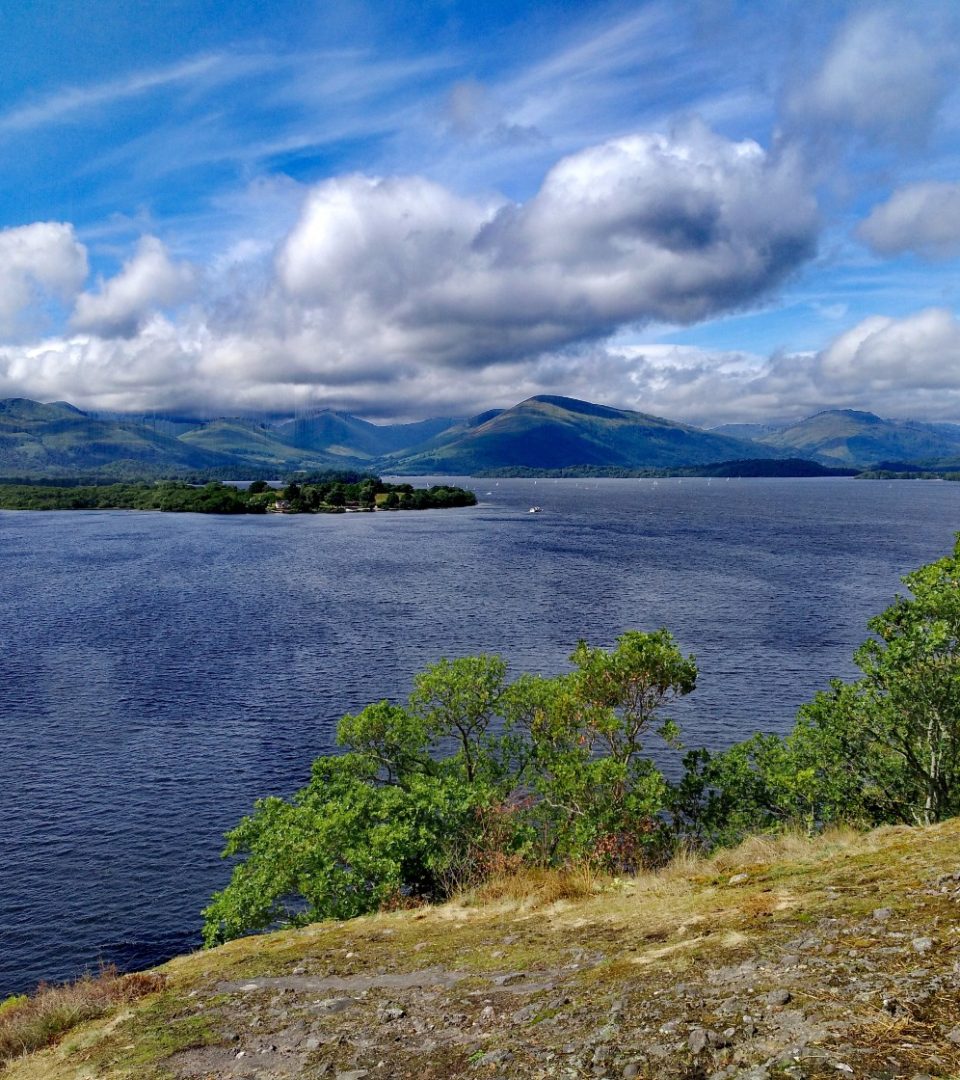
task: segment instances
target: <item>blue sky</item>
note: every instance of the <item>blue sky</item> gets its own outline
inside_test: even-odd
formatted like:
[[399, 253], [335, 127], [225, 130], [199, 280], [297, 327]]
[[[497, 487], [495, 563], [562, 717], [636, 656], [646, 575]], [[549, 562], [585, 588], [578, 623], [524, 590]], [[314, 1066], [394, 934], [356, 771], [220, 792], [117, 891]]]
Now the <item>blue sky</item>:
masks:
[[563, 393], [703, 423], [785, 418], [837, 406], [869, 408], [884, 414], [960, 420], [960, 91], [960, 13], [952, 2], [866, 3], [699, 0], [668, 3], [219, 3], [182, 0], [134, 5], [102, 0], [21, 5], [0, 2], [0, 395], [70, 400], [87, 408], [241, 413], [328, 406], [375, 418], [414, 418], [507, 406], [535, 392]]

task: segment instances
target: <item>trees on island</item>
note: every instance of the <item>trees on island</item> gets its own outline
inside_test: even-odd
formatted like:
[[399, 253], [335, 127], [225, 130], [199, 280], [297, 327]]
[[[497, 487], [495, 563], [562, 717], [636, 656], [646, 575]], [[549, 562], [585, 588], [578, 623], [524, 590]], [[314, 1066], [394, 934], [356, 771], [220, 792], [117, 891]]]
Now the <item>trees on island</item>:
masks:
[[351, 474], [335, 473], [288, 483], [281, 491], [264, 481], [253, 481], [246, 490], [216, 481], [200, 485], [181, 481], [161, 481], [154, 483], [123, 483], [65, 487], [25, 484], [0, 485], [0, 509], [131, 509], [222, 514], [263, 513], [281, 506], [286, 513], [339, 513], [349, 508], [369, 510], [380, 508], [391, 510], [444, 508], [473, 505], [477, 502], [474, 493], [460, 488], [441, 485], [417, 489], [408, 484], [390, 485], [375, 477], [356, 478]]
[[645, 751], [649, 737], [679, 748], [679, 730], [668, 714], [671, 705], [696, 687], [697, 669], [666, 630], [624, 633], [610, 651], [580, 643], [571, 657], [572, 671], [550, 678], [525, 674], [510, 682], [504, 659], [489, 655], [440, 660], [420, 674], [404, 706], [382, 701], [341, 720], [337, 733], [342, 752], [315, 760], [310, 782], [291, 799], [265, 798], [227, 836], [226, 855], [237, 857], [230, 882], [204, 910], [207, 945], [273, 926], [360, 914], [386, 905], [444, 898], [465, 885], [528, 867], [584, 863], [617, 874], [664, 861], [681, 845], [709, 848], [752, 832], [799, 824], [813, 830], [841, 820], [865, 826], [885, 822], [931, 823], [960, 812], [960, 537], [952, 554], [905, 577], [910, 592], [868, 623], [873, 635], [855, 654], [863, 677], [851, 683], [835, 682], [802, 709], [792, 733], [783, 738], [762, 733], [722, 753], [688, 752], [680, 779], [670, 784]]

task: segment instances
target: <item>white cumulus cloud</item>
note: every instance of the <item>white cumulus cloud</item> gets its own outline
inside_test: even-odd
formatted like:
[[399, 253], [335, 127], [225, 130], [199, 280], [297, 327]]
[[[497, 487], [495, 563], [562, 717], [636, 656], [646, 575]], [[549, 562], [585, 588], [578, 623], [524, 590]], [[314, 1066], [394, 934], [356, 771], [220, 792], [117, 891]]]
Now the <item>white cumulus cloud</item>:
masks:
[[856, 9], [837, 34], [818, 70], [795, 91], [788, 104], [795, 115], [816, 123], [851, 129], [871, 138], [911, 145], [925, 136], [956, 76], [957, 55], [955, 28], [948, 6], [919, 5], [913, 12], [886, 6]]
[[68, 301], [82, 286], [88, 272], [86, 250], [78, 241], [72, 225], [58, 222], [40, 222], [32, 224], [0, 230], [0, 334], [10, 334], [17, 330], [22, 316], [30, 309], [40, 308], [50, 295]]
[[[205, 274], [173, 259], [158, 239], [146, 236], [116, 275], [77, 297], [69, 335], [0, 353], [0, 394], [66, 398], [83, 407], [273, 409], [318, 402], [361, 413], [400, 416], [472, 411], [538, 392], [571, 393], [644, 407], [677, 406], [677, 416], [690, 414], [696, 390], [731, 374], [707, 357], [674, 351], [669, 360], [623, 356], [599, 344], [622, 327], [658, 321], [687, 324], [757, 303], [814, 255], [819, 227], [817, 206], [801, 163], [788, 155], [769, 153], [753, 141], [730, 141], [696, 124], [672, 134], [638, 134], [603, 143], [558, 160], [532, 198], [517, 204], [497, 195], [465, 196], [424, 177], [340, 176], [292, 193], [302, 204], [299, 216], [272, 247], [261, 237], [240, 256], [214, 262]], [[671, 398], [670, 380], [686, 389]]]
[[890, 255], [912, 252], [931, 259], [946, 259], [960, 254], [960, 182], [927, 182], [908, 185], [895, 191], [887, 201], [875, 207], [858, 229], [859, 237], [879, 254]]
[[276, 270], [287, 299], [301, 309], [301, 325], [310, 325], [327, 350], [357, 362], [422, 362], [472, 367], [529, 356], [607, 334], [621, 326], [657, 319], [688, 323], [757, 301], [814, 253], [818, 226], [817, 209], [800, 167], [789, 157], [774, 158], [753, 141], [731, 142], [695, 125], [679, 136], [638, 135], [616, 140], [562, 159], [547, 175], [539, 192], [524, 205], [460, 197], [423, 178], [374, 179], [357, 175], [328, 181], [313, 189], [302, 216], [279, 252]]
[[113, 278], [101, 282], [97, 293], [84, 293], [77, 298], [72, 324], [76, 330], [92, 332], [104, 337], [129, 337], [134, 335], [150, 314], [158, 308], [177, 303], [189, 294], [195, 282], [194, 270], [186, 264], [172, 262], [161, 240], [148, 236], [141, 238], [134, 255]]
[[825, 350], [820, 359], [820, 370], [824, 379], [837, 389], [888, 397], [901, 393], [944, 391], [951, 395], [953, 409], [960, 400], [960, 323], [952, 312], [942, 308], [929, 308], [900, 319], [877, 316], [870, 317], [841, 335]]

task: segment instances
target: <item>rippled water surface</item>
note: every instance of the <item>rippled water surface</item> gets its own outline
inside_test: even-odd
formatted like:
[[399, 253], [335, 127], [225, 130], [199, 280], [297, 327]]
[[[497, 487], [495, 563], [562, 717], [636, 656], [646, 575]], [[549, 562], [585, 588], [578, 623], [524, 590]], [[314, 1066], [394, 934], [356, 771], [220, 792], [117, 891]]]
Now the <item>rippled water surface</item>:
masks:
[[101, 960], [140, 967], [196, 945], [203, 902], [229, 875], [219, 855], [223, 833], [264, 793], [290, 793], [306, 780], [312, 757], [331, 748], [336, 719], [374, 699], [405, 695], [418, 668], [442, 655], [501, 650], [518, 670], [559, 672], [578, 637], [606, 645], [623, 629], [668, 626], [699, 661], [701, 683], [679, 714], [687, 743], [722, 746], [757, 729], [786, 731], [798, 706], [834, 675], [851, 675], [850, 652], [863, 639], [865, 619], [888, 603], [903, 572], [947, 552], [960, 522], [960, 484], [826, 480], [464, 481], [482, 496], [478, 508], [414, 513], [304, 517], [232, 518], [125, 512], [0, 513], [0, 996], [45, 980], [69, 977]]

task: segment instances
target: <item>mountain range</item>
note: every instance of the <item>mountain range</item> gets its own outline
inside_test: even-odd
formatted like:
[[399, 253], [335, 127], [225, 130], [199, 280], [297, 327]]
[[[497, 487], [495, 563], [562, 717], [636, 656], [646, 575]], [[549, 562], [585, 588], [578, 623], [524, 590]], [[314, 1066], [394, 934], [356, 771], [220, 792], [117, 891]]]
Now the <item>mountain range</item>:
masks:
[[503, 410], [492, 410], [470, 418], [440, 417], [415, 423], [378, 425], [345, 413], [323, 410], [303, 416], [255, 421], [240, 418], [196, 419], [88, 413], [65, 402], [42, 403], [20, 398], [0, 400], [0, 476], [31, 478], [207, 475], [228, 478], [283, 476], [299, 470], [349, 469], [394, 474], [467, 474], [502, 469], [670, 469], [749, 460], [754, 463], [799, 458], [833, 467], [960, 468], [960, 425], [883, 419], [871, 413], [851, 410], [828, 410], [789, 425], [738, 424], [708, 430], [650, 415], [558, 396], [540, 395]]

